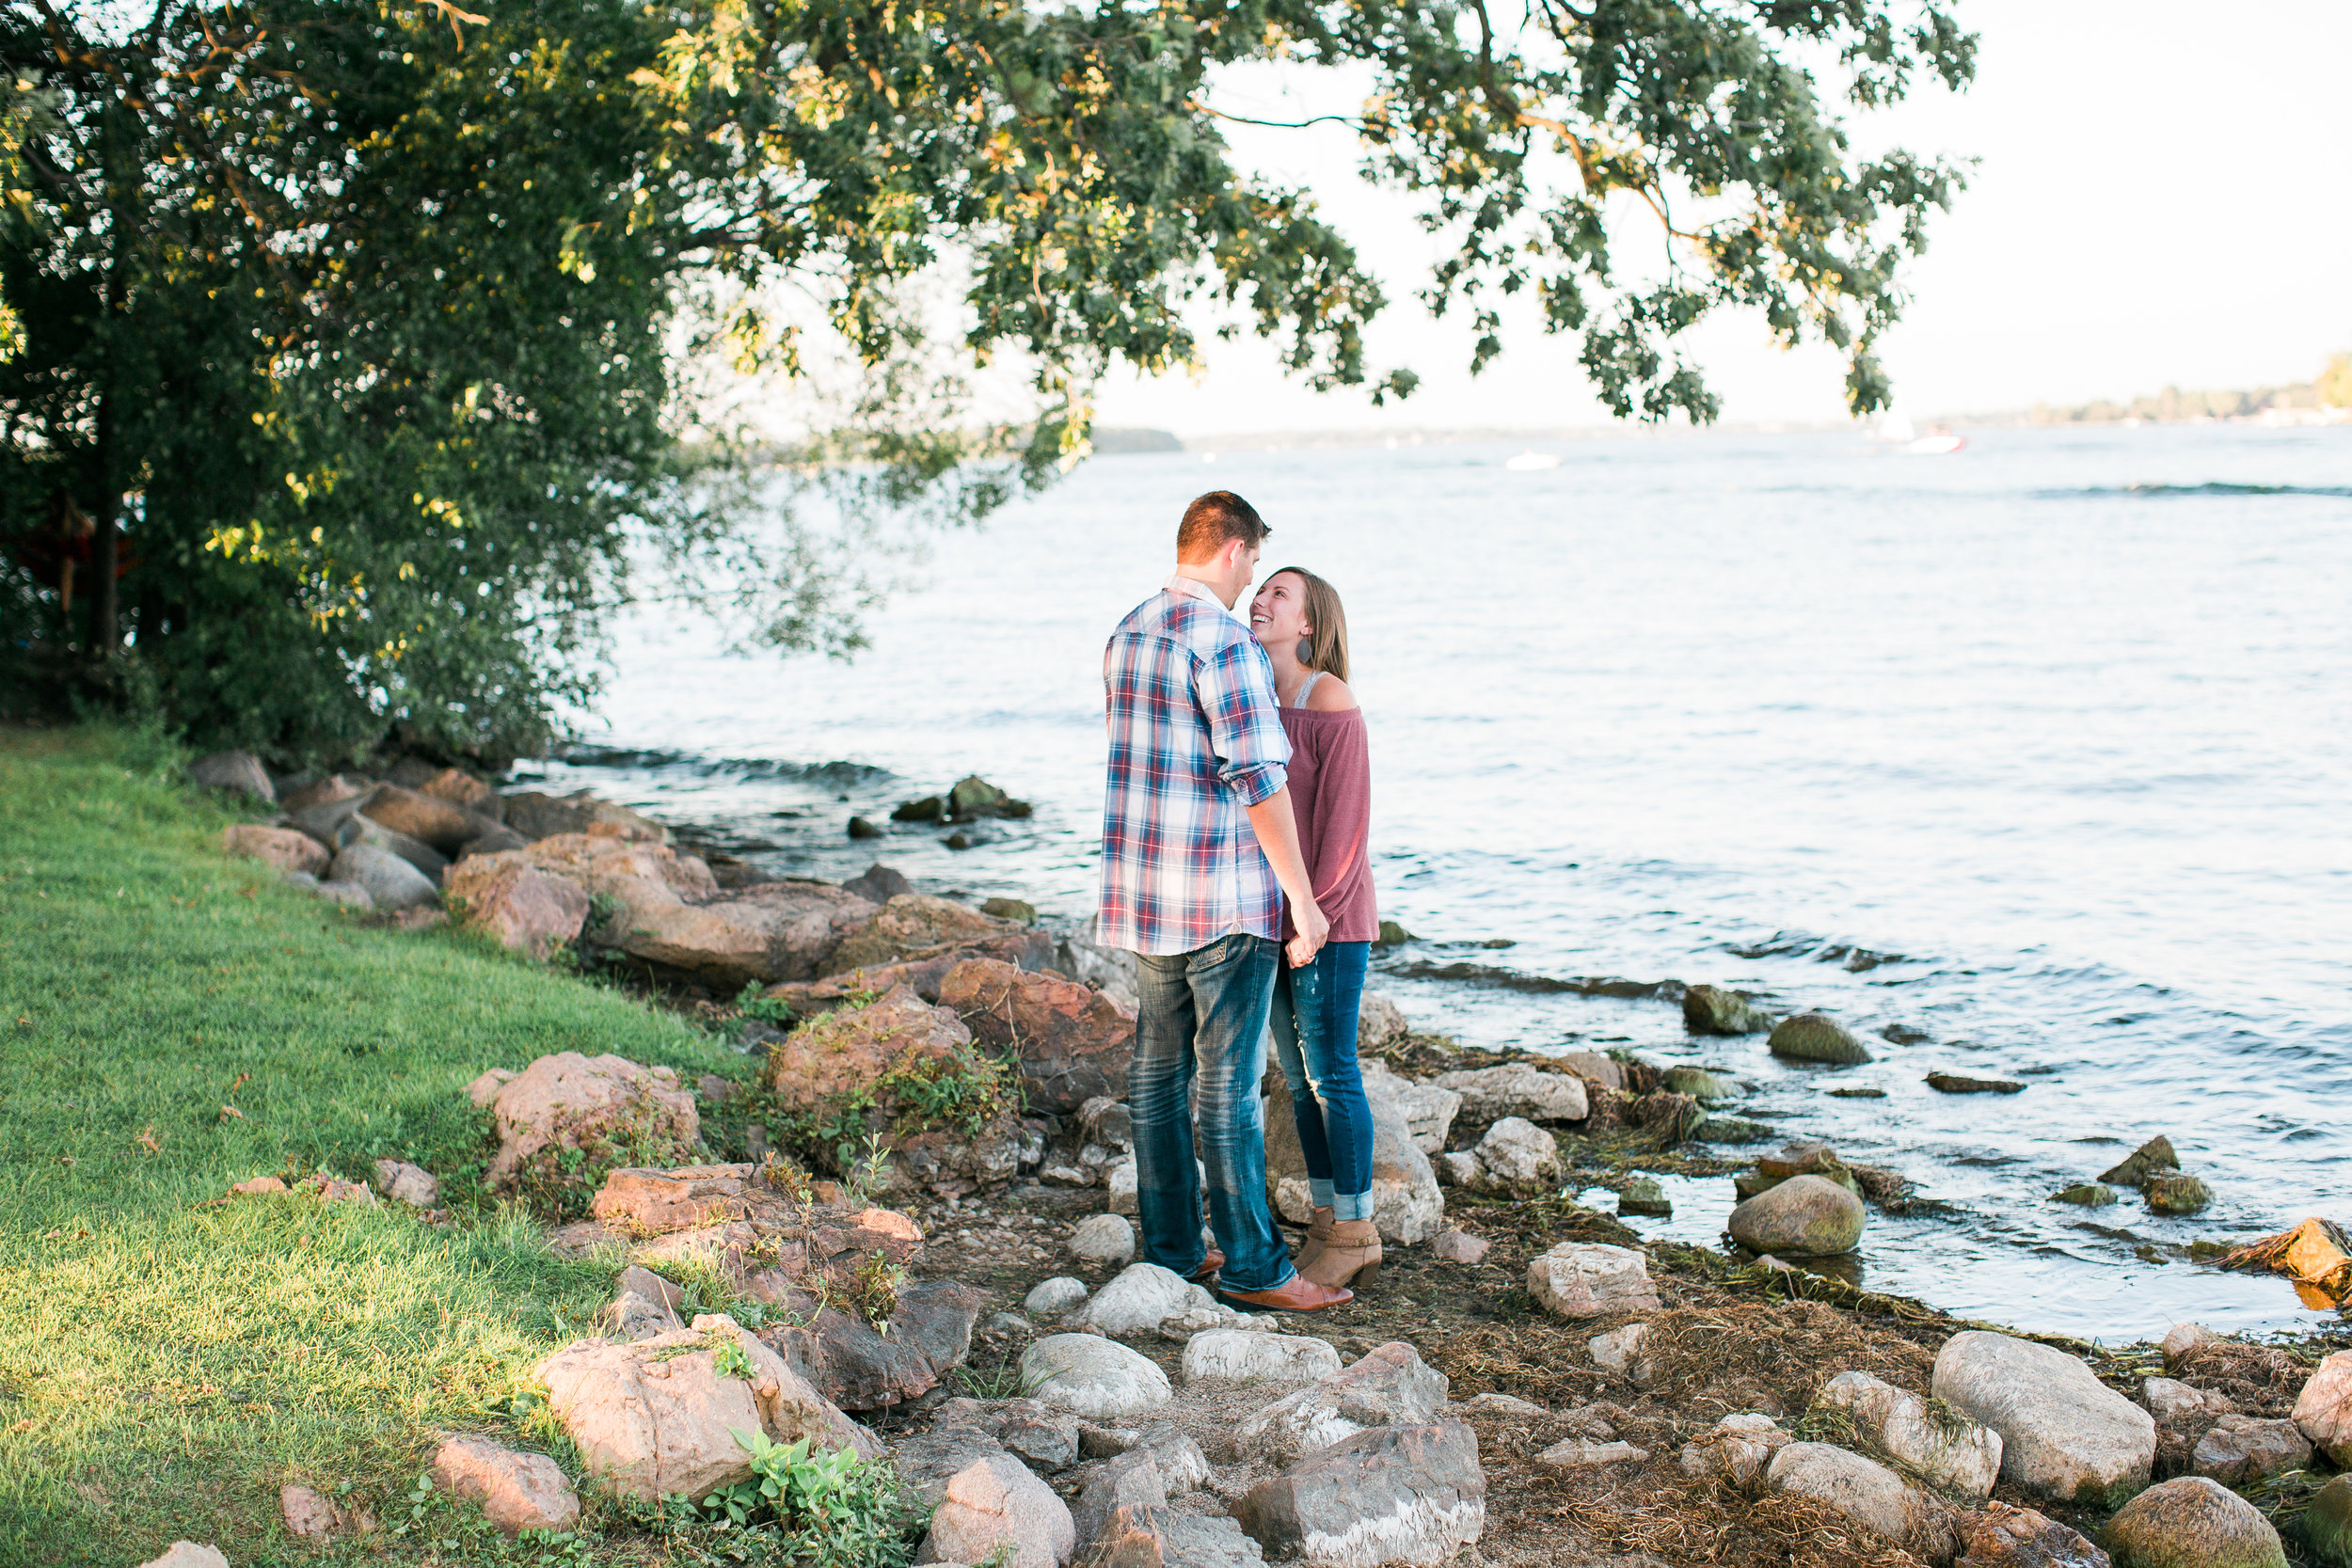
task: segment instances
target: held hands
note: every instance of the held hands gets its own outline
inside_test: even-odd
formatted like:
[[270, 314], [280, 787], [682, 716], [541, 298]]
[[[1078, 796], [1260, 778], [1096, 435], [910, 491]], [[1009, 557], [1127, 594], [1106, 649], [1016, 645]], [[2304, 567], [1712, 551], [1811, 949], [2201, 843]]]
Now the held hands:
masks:
[[1328, 938], [1330, 927], [1327, 919], [1312, 900], [1304, 900], [1294, 903], [1292, 916], [1298, 932], [1284, 946], [1291, 968], [1301, 968], [1311, 962]]

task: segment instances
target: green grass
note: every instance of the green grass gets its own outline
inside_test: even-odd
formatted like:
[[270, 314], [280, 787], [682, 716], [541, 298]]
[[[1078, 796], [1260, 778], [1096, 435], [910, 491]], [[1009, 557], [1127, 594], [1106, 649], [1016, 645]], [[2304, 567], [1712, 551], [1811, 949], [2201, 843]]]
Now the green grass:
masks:
[[[526, 1217], [480, 1197], [491, 1127], [462, 1090], [482, 1070], [567, 1048], [676, 1066], [685, 1077], [742, 1062], [685, 1021], [454, 932], [413, 936], [373, 927], [283, 886], [266, 866], [220, 855], [218, 832], [236, 814], [149, 769], [163, 754], [131, 736], [87, 728], [57, 733], [0, 729], [0, 1563], [140, 1563], [178, 1537], [219, 1544], [237, 1567], [320, 1560], [278, 1523], [277, 1488], [293, 1480], [349, 1494], [387, 1524], [412, 1518], [411, 1485], [443, 1428], [555, 1437], [528, 1390], [536, 1359], [584, 1331], [612, 1290], [609, 1271], [551, 1257]], [[641, 1561], [671, 1555], [675, 1544], [596, 1506], [582, 1540], [517, 1553], [485, 1534], [470, 1512], [428, 1498], [418, 1531], [334, 1549], [344, 1561]], [[382, 1154], [414, 1161], [442, 1177], [457, 1218], [437, 1228], [398, 1209], [222, 1196], [241, 1179], [325, 1168], [358, 1180]]]

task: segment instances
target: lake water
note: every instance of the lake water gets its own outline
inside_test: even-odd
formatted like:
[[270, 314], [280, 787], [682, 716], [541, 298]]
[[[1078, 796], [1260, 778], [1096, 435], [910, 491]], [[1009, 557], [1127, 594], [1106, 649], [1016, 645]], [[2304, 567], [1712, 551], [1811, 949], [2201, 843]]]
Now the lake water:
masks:
[[[1375, 980], [1417, 1022], [1482, 1045], [1635, 1047], [1657, 1061], [1724, 1068], [1752, 1087], [1737, 1112], [1906, 1172], [1947, 1212], [1871, 1222], [1864, 1281], [1966, 1315], [2122, 1343], [2185, 1320], [2245, 1331], [2326, 1323], [2281, 1280], [2222, 1274], [2186, 1260], [2192, 1239], [2245, 1239], [2315, 1213], [2352, 1218], [2352, 428], [2169, 427], [1980, 432], [1954, 456], [1900, 456], [1847, 435], [1617, 436], [1557, 444], [1558, 467], [1512, 471], [1513, 448], [1463, 444], [1098, 459], [980, 532], [942, 540], [926, 587], [874, 618], [872, 650], [852, 664], [723, 658], [701, 626], [630, 625], [594, 739], [623, 751], [548, 772], [709, 831], [771, 869], [841, 877], [881, 857], [931, 887], [1023, 895], [1052, 916], [1090, 911], [1100, 821], [1101, 648], [1110, 626], [1166, 576], [1177, 514], [1200, 489], [1236, 488], [1275, 526], [1265, 564], [1310, 564], [1343, 592], [1375, 768], [1375, 874], [1384, 911], [1423, 940], [1384, 956]], [[1761, 1038], [1692, 1040], [1671, 1005], [1527, 988], [1526, 976], [1704, 980], [1835, 1013], [1871, 1042], [1874, 1064], [1836, 1070], [1775, 1063]], [[843, 824], [977, 771], [1038, 806], [960, 854], [921, 827], [852, 845]], [[2160, 1132], [2217, 1196], [2194, 1219], [2049, 1202]], [[1725, 1180], [1671, 1182], [1677, 1213], [1645, 1231], [1711, 1243], [1733, 1201]], [[1931, 1069], [2026, 1081], [2021, 1095], [1943, 1097], [1922, 1082]], [[1497, 972], [1471, 982], [1398, 973], [1461, 961]], [[1881, 1100], [1830, 1098], [1829, 1087], [1883, 1087]]]

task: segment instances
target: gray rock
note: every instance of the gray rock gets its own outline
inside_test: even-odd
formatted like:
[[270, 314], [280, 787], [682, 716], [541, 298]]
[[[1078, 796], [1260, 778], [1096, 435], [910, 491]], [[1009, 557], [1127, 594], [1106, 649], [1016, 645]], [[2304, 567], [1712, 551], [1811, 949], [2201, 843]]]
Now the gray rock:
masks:
[[439, 1193], [437, 1180], [422, 1168], [412, 1164], [385, 1158], [373, 1162], [378, 1186], [388, 1197], [419, 1208], [433, 1208], [438, 1204]]
[[1567, 1070], [1611, 1088], [1622, 1090], [1625, 1086], [1623, 1065], [1609, 1056], [1593, 1051], [1567, 1051], [1555, 1055], [1552, 1060]]
[[1640, 1387], [1647, 1387], [1652, 1380], [1652, 1366], [1642, 1354], [1642, 1347], [1649, 1333], [1648, 1323], [1636, 1323], [1588, 1340], [1588, 1348], [1596, 1366]]
[[2224, 1414], [2195, 1446], [2190, 1464], [2195, 1473], [2238, 1490], [2284, 1472], [2304, 1467], [2311, 1463], [2314, 1448], [2291, 1419], [2265, 1419], [2239, 1414]]
[[2352, 1351], [2338, 1351], [2326, 1357], [2303, 1387], [2293, 1409], [2293, 1418], [2302, 1433], [2337, 1466], [2352, 1470]]
[[2180, 1169], [2177, 1154], [2167, 1137], [2159, 1135], [2147, 1141], [2123, 1160], [2098, 1177], [2100, 1182], [2122, 1187], [2138, 1188], [2155, 1172]]
[[1339, 1354], [1327, 1341], [1320, 1338], [1237, 1329], [1219, 1329], [1194, 1335], [1186, 1345], [1181, 1365], [1186, 1383], [1208, 1379], [1279, 1385], [1311, 1384], [1343, 1369]]
[[891, 898], [916, 892], [911, 881], [901, 872], [876, 862], [866, 872], [842, 883], [843, 890], [880, 906], [887, 904]]
[[[1093, 1215], [1076, 1226], [1067, 1244], [1071, 1255], [1085, 1261], [1100, 1263], [1126, 1263], [1134, 1258], [1136, 1246], [1135, 1227], [1118, 1212]], [[1131, 1162], [1124, 1166], [1130, 1177], [1129, 1193], [1132, 1196], [1133, 1165]]]
[[1959, 1522], [1965, 1568], [2113, 1568], [2108, 1556], [2078, 1532], [2032, 1510], [1994, 1501], [1963, 1514]]
[[1771, 1418], [1757, 1413], [1740, 1413], [1726, 1416], [1685, 1445], [1678, 1454], [1678, 1464], [1687, 1475], [1721, 1477], [1743, 1491], [1752, 1488], [1762, 1480], [1773, 1455], [1791, 1439]]
[[1425, 1154], [1436, 1154], [1443, 1149], [1453, 1123], [1461, 1107], [1463, 1098], [1453, 1090], [1402, 1077], [1376, 1058], [1367, 1058], [1360, 1065], [1368, 1100], [1375, 1096], [1390, 1101], [1404, 1123], [1411, 1142]]
[[2001, 1434], [2003, 1480], [2037, 1497], [2112, 1507], [2147, 1486], [2155, 1454], [2155, 1425], [2149, 1414], [2103, 1385], [2081, 1361], [2051, 1347], [1989, 1331], [1970, 1330], [1952, 1336], [1936, 1357], [1932, 1377], [1932, 1394]]
[[1273, 1557], [1301, 1557], [1344, 1568], [1375, 1568], [1379, 1563], [1403, 1562], [1433, 1568], [1480, 1538], [1484, 1528], [1486, 1484], [1474, 1433], [1463, 1422], [1381, 1428], [1361, 1433], [1298, 1462], [1283, 1476], [1257, 1483], [1233, 1508], [1243, 1528]]
[[1989, 1497], [2000, 1472], [2003, 1444], [1998, 1433], [1974, 1420], [1943, 1418], [1916, 1395], [1896, 1387], [1867, 1372], [1845, 1371], [1827, 1381], [1817, 1397], [1817, 1405], [1845, 1410], [1867, 1443], [1910, 1469], [1932, 1486], [1978, 1499]]
[[2177, 1368], [2190, 1354], [2209, 1345], [2226, 1342], [2225, 1338], [2201, 1324], [2190, 1323], [2176, 1325], [2168, 1332], [2160, 1345], [2167, 1367]]
[[1152, 1362], [1116, 1341], [1091, 1334], [1072, 1333], [1049, 1336], [1029, 1345], [1020, 1363], [1024, 1392], [1043, 1403], [1096, 1421], [1140, 1416], [1169, 1402], [1171, 1391], [1167, 1375]]
[[1109, 1096], [1091, 1098], [1081, 1106], [1078, 1118], [1087, 1142], [1124, 1150], [1133, 1150], [1133, 1120], [1130, 1106]]
[[1766, 1478], [1772, 1492], [1807, 1497], [1830, 1506], [1859, 1526], [1934, 1564], [1950, 1564], [1957, 1551], [1957, 1534], [1951, 1511], [1927, 1492], [1907, 1483], [1895, 1471], [1868, 1458], [1826, 1444], [1792, 1442], [1780, 1447], [1767, 1467]]
[[1543, 1406], [1522, 1399], [1489, 1390], [1461, 1403], [1460, 1409], [1468, 1413], [1484, 1414], [1511, 1418], [1542, 1418], [1549, 1413]]
[[177, 1540], [161, 1556], [148, 1560], [139, 1568], [230, 1568], [229, 1560], [217, 1548], [209, 1544]]
[[2300, 1521], [2300, 1530], [2311, 1556], [2328, 1568], [2352, 1568], [2352, 1475], [2337, 1475], [2311, 1497]]
[[525, 1530], [568, 1531], [577, 1524], [580, 1502], [569, 1479], [555, 1461], [544, 1455], [516, 1451], [484, 1438], [457, 1436], [445, 1439], [435, 1454], [431, 1474], [443, 1492], [479, 1504], [485, 1517], [503, 1533], [513, 1537]]
[[1168, 1498], [1154, 1457], [1146, 1449], [1134, 1449], [1107, 1461], [1091, 1476], [1073, 1513], [1079, 1548], [1089, 1547], [1111, 1524], [1120, 1508], [1164, 1508]]
[[2173, 1379], [2151, 1376], [2144, 1381], [2141, 1402], [2159, 1423], [2185, 1421], [2235, 1412], [2235, 1406], [2226, 1396], [2202, 1390]]
[[2088, 1208], [2109, 1207], [2119, 1199], [2114, 1189], [2102, 1183], [2093, 1182], [2072, 1185], [2053, 1195], [2053, 1200]]
[[1136, 1446], [1152, 1452], [1169, 1497], [1174, 1497], [1207, 1486], [1214, 1472], [1197, 1441], [1170, 1422], [1162, 1420], [1149, 1423], [1140, 1432]]
[[436, 904], [438, 896], [434, 882], [405, 860], [387, 850], [364, 844], [356, 844], [338, 852], [330, 865], [327, 888], [339, 882], [356, 883], [368, 894], [373, 908], [387, 912]]
[[277, 793], [267, 772], [251, 753], [241, 751], [227, 751], [203, 757], [190, 765], [189, 775], [193, 782], [202, 787], [238, 793], [264, 802], [276, 802]]
[[1828, 1257], [1851, 1251], [1860, 1241], [1867, 1216], [1861, 1199], [1844, 1187], [1819, 1175], [1794, 1175], [1737, 1205], [1726, 1227], [1734, 1240], [1753, 1252], [1784, 1257]]
[[1549, 1312], [1563, 1318], [1581, 1318], [1659, 1310], [1661, 1305], [1641, 1252], [1610, 1244], [1567, 1242], [1556, 1245], [1532, 1261], [1527, 1277], [1528, 1291]]
[[1540, 1121], [1581, 1121], [1589, 1113], [1588, 1098], [1581, 1080], [1571, 1073], [1547, 1071], [1522, 1061], [1486, 1069], [1452, 1071], [1437, 1075], [1431, 1082], [1463, 1096], [1462, 1112], [1474, 1122], [1518, 1117]]
[[1058, 1318], [1075, 1308], [1087, 1299], [1089, 1291], [1084, 1282], [1069, 1276], [1057, 1276], [1041, 1282], [1029, 1291], [1024, 1300], [1024, 1310], [1041, 1318]]
[[1434, 1169], [1443, 1185], [1467, 1189], [1471, 1188], [1483, 1179], [1485, 1169], [1474, 1153], [1462, 1150], [1439, 1153], [1434, 1163]]
[[1131, 1450], [1142, 1440], [1138, 1429], [1104, 1427], [1089, 1422], [1081, 1424], [1080, 1450], [1082, 1458], [1096, 1459], [1114, 1457]]
[[1613, 1465], [1645, 1463], [1650, 1457], [1649, 1452], [1623, 1440], [1601, 1442], [1570, 1437], [1535, 1455], [1536, 1462], [1555, 1469], [1567, 1470], [1602, 1467]]
[[1828, 1015], [1807, 1011], [1784, 1020], [1772, 1028], [1767, 1046], [1772, 1054], [1790, 1059], [1845, 1065], [1867, 1064], [1873, 1058], [1860, 1040]]
[[998, 1562], [1002, 1568], [1059, 1568], [1074, 1556], [1075, 1531], [1070, 1509], [1053, 1489], [1008, 1452], [979, 1458], [950, 1479], [933, 1516], [921, 1560], [961, 1563]]
[[2177, 1172], [2151, 1174], [2142, 1186], [2143, 1198], [2152, 1212], [2172, 1216], [2183, 1216], [2200, 1212], [2212, 1203], [2213, 1195], [2208, 1185], [2197, 1176]]
[[893, 1449], [891, 1458], [898, 1475], [914, 1502], [927, 1513], [937, 1508], [945, 1496], [950, 1479], [975, 1463], [1004, 1450], [992, 1435], [976, 1429], [935, 1426], [931, 1432], [905, 1438]]
[[1472, 1150], [1481, 1170], [1470, 1184], [1476, 1188], [1508, 1191], [1530, 1185], [1556, 1182], [1561, 1173], [1557, 1140], [1549, 1132], [1516, 1115], [1495, 1121]]
[[321, 898], [363, 912], [372, 912], [374, 908], [373, 901], [366, 887], [358, 881], [320, 881], [312, 891]]
[[1703, 983], [1687, 988], [1681, 1004], [1686, 1029], [1692, 1034], [1726, 1036], [1755, 1033], [1770, 1027], [1770, 1019], [1740, 993]]
[[1152, 1263], [1136, 1263], [1129, 1265], [1064, 1320], [1073, 1328], [1091, 1327], [1112, 1336], [1133, 1336], [1155, 1331], [1163, 1321], [1198, 1306], [1215, 1306], [1214, 1297], [1172, 1271]]
[[1423, 1362], [1412, 1346], [1398, 1340], [1379, 1347], [1351, 1365], [1245, 1417], [1234, 1434], [1243, 1451], [1259, 1453], [1278, 1462], [1318, 1451], [1373, 1427], [1422, 1424], [1438, 1419], [1445, 1410], [1448, 1379]]
[[1102, 1176], [1109, 1211], [1114, 1215], [1135, 1215], [1138, 1213], [1138, 1178], [1136, 1161], [1130, 1154], [1104, 1169]]
[[2202, 1476], [2187, 1476], [2147, 1489], [2124, 1504], [2107, 1524], [2102, 1542], [2119, 1568], [2284, 1568], [2285, 1557], [2279, 1533], [2258, 1509], [2217, 1482]]
[[604, 1320], [618, 1339], [632, 1343], [683, 1331], [685, 1326], [675, 1310], [653, 1299], [625, 1288], [605, 1311]]
[[1087, 1166], [1057, 1164], [1044, 1166], [1038, 1174], [1043, 1185], [1069, 1188], [1084, 1188], [1095, 1184], [1097, 1171]]
[[1404, 1013], [1395, 1002], [1381, 993], [1365, 990], [1359, 1005], [1359, 1051], [1370, 1051], [1410, 1035], [1410, 1025]]
[[1070, 1467], [1079, 1460], [1083, 1422], [1066, 1411], [1054, 1409], [1032, 1398], [988, 1401], [959, 1398], [945, 1401], [932, 1412], [934, 1429], [961, 1429], [982, 1432], [1035, 1469], [1050, 1473]]
[[1430, 1249], [1433, 1256], [1444, 1260], [1473, 1267], [1482, 1262], [1489, 1250], [1491, 1243], [1455, 1228], [1443, 1232], [1431, 1241]]
[[361, 845], [391, 853], [412, 865], [437, 888], [451, 862], [428, 844], [379, 823], [365, 815], [354, 815], [338, 829], [332, 847], [338, 851]]
[[1671, 1217], [1672, 1204], [1665, 1195], [1662, 1184], [1652, 1177], [1636, 1176], [1627, 1180], [1618, 1196], [1617, 1211], [1620, 1216], [1630, 1214]]
[[1169, 1508], [1124, 1505], [1115, 1510], [1079, 1559], [1080, 1568], [1263, 1568], [1263, 1559], [1261, 1549], [1232, 1517], [1184, 1515]]

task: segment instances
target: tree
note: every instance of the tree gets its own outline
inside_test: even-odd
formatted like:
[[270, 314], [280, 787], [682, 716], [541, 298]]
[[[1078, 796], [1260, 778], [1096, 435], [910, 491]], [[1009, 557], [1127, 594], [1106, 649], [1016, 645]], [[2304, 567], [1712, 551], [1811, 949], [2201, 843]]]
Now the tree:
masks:
[[[75, 647], [108, 670], [129, 663], [199, 735], [294, 752], [358, 749], [396, 721], [452, 750], [527, 744], [560, 701], [588, 694], [599, 628], [617, 603], [654, 592], [738, 610], [752, 638], [785, 646], [850, 647], [866, 590], [849, 554], [895, 509], [971, 519], [1084, 452], [1088, 389], [1115, 360], [1160, 371], [1196, 358], [1195, 305], [1221, 301], [1313, 386], [1409, 393], [1410, 370], [1367, 368], [1361, 333], [1383, 291], [1307, 198], [1236, 170], [1219, 134], [1218, 73], [1275, 55], [1372, 71], [1366, 174], [1404, 191], [1454, 247], [1422, 294], [1471, 309], [1479, 365], [1500, 350], [1497, 297], [1531, 289], [1618, 412], [1709, 418], [1715, 404], [1673, 341], [1712, 309], [1754, 305], [1787, 341], [1816, 335], [1847, 350], [1857, 411], [1884, 398], [1869, 345], [1901, 305], [1897, 272], [1954, 176], [1902, 154], [1853, 160], [1807, 64], [1864, 106], [1898, 97], [1918, 69], [1964, 83], [1974, 44], [1932, 4], [1900, 28], [1881, 0], [1732, 6], [1651, 0], [1539, 5], [1505, 26], [1485, 8], [1175, 0], [1152, 8], [757, 0], [514, 0], [474, 15], [450, 0], [159, 0], [152, 10], [4, 0], [0, 53], [18, 87], [6, 112], [0, 287], [24, 340], [0, 371], [0, 605], [29, 660]], [[692, 443], [691, 367], [714, 356], [792, 378], [830, 333], [866, 369], [857, 397], [781, 467], [759, 467], [721, 436]], [[1025, 418], [981, 421], [957, 369], [1009, 355], [1028, 368], [1036, 404]], [[1674, 261], [1661, 278], [1619, 281], [1611, 201], [1649, 208]], [[947, 356], [911, 293], [943, 272], [961, 277], [965, 329]], [[774, 303], [786, 287], [814, 303], [801, 321]]]

